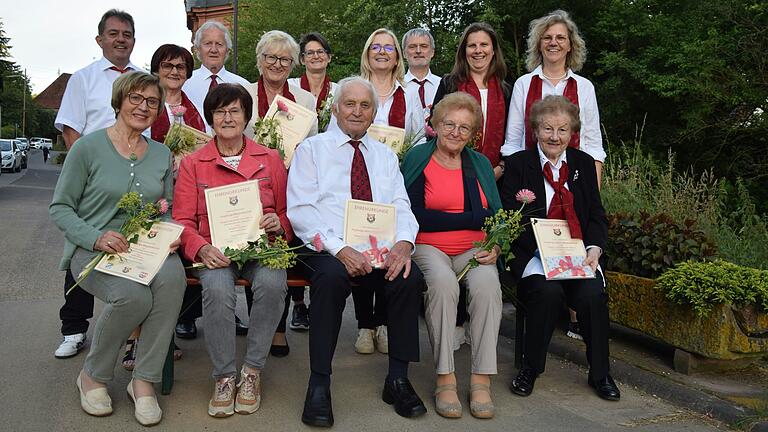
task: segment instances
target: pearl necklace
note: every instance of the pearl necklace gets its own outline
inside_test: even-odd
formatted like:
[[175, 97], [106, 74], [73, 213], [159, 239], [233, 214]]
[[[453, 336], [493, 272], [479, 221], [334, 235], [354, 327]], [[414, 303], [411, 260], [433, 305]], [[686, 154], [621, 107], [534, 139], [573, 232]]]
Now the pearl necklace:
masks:
[[556, 77], [550, 77], [545, 74], [542, 69], [542, 75], [543, 77], [550, 81], [559, 81], [567, 77], [568, 73], [567, 71], [560, 77], [554, 78]]

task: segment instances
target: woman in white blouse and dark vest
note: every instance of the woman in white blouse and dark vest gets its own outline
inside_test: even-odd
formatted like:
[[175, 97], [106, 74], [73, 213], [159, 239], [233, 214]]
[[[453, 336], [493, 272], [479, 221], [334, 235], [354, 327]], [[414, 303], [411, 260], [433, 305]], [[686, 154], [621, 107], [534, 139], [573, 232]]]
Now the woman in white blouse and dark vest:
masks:
[[518, 78], [513, 87], [512, 101], [509, 109], [505, 141], [502, 151], [504, 157], [516, 152], [536, 147], [536, 139], [529, 125], [529, 112], [535, 102], [549, 95], [563, 96], [580, 108], [579, 116], [582, 126], [580, 132], [574, 133], [569, 146], [582, 150], [594, 158], [599, 186], [603, 162], [606, 156], [602, 142], [597, 101], [593, 84], [587, 79], [575, 73], [581, 69], [586, 59], [587, 49], [576, 25], [565, 11], [557, 10], [547, 15], [532, 21], [529, 30], [526, 65], [531, 72]]

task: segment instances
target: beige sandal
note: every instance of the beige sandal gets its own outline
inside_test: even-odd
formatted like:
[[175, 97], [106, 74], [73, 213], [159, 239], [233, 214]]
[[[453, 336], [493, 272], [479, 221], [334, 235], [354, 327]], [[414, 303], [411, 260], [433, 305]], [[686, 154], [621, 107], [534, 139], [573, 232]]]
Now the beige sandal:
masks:
[[438, 396], [441, 392], [450, 391], [457, 392], [457, 388], [456, 384], [447, 384], [443, 385], [437, 386], [434, 392], [436, 412], [441, 416], [447, 418], [462, 418], [462, 406], [460, 402], [451, 403], [442, 401]]
[[479, 419], [489, 419], [494, 417], [495, 411], [494, 405], [492, 401], [486, 402], [477, 402], [472, 399], [472, 393], [475, 391], [484, 391], [488, 393], [489, 397], [491, 396], [491, 390], [489, 385], [477, 383], [472, 385], [471, 383], [469, 395], [468, 395], [470, 403], [470, 411], [472, 416]]

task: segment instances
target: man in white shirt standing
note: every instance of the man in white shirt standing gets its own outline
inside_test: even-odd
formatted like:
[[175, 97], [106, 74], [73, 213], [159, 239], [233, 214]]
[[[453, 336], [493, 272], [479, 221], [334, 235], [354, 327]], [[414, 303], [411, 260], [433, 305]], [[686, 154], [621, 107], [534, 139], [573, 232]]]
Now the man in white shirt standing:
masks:
[[429, 115], [435, 95], [441, 79], [440, 77], [432, 73], [430, 69], [430, 63], [435, 53], [435, 47], [434, 38], [428, 30], [421, 28], [414, 28], [404, 34], [402, 40], [402, 44], [408, 64], [408, 71], [404, 78], [406, 85], [406, 91], [416, 93], [425, 111], [425, 116]]
[[[340, 81], [331, 109], [338, 122], [338, 128], [307, 139], [297, 147], [289, 174], [287, 194], [288, 214], [297, 237], [312, 246], [302, 260], [307, 265], [306, 272], [312, 284], [310, 315], [310, 360], [311, 372], [302, 419], [308, 425], [330, 427], [333, 423], [330, 389], [331, 364], [336, 346], [346, 300], [352, 289], [352, 284], [373, 287], [380, 299], [386, 303], [389, 341], [389, 368], [381, 398], [388, 404], [393, 404], [396, 412], [403, 417], [415, 417], [426, 413], [426, 408], [408, 380], [408, 363], [419, 360], [418, 316], [424, 286], [422, 273], [410, 259], [419, 225], [410, 209], [410, 203], [399, 168], [398, 158], [388, 146], [365, 135], [376, 114], [378, 97], [372, 83], [360, 77], [350, 77]], [[350, 198], [395, 205], [397, 222], [395, 242], [381, 269], [372, 268], [367, 257], [343, 242], [345, 203]], [[312, 242], [316, 235], [322, 243]]]
[[[201, 62], [201, 67], [193, 71], [192, 77], [185, 82], [183, 90], [189, 98], [195, 105], [199, 112], [203, 113], [203, 103], [209, 91], [221, 83], [231, 83], [242, 84], [246, 89], [251, 85], [247, 80], [225, 69], [225, 63], [232, 48], [232, 41], [228, 28], [218, 21], [207, 21], [196, 31], [194, 39], [194, 50], [196, 55]], [[213, 129], [206, 123], [206, 128], [209, 134]]]
[[[104, 54], [102, 58], [75, 72], [69, 80], [63, 96], [60, 109], [55, 120], [55, 127], [62, 133], [65, 144], [68, 149], [83, 135], [112, 126], [115, 121], [115, 112], [111, 105], [112, 83], [123, 73], [141, 69], [129, 61], [135, 42], [134, 20], [130, 14], [113, 8], [103, 15], [98, 25], [98, 34], [95, 39]], [[60, 310], [61, 328], [63, 340], [54, 354], [56, 358], [68, 358], [76, 355], [85, 343], [88, 321], [93, 315], [93, 296], [78, 287], [65, 297], [65, 303]], [[75, 281], [71, 272], [67, 270], [64, 287], [65, 293], [74, 285]]]

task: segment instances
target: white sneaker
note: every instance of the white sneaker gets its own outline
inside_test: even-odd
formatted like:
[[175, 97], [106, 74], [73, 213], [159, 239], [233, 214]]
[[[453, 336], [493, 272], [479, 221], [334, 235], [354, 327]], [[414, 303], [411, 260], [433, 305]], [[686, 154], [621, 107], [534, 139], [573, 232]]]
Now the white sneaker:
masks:
[[260, 408], [261, 396], [261, 389], [260, 374], [247, 374], [243, 366], [240, 373], [240, 381], [238, 385], [237, 384], [238, 390], [235, 400], [235, 412], [242, 414], [251, 414], [255, 412]]
[[362, 354], [372, 354], [374, 351], [374, 330], [370, 329], [359, 329], [357, 338], [355, 344], [355, 349], [357, 353]]
[[209, 401], [208, 414], [213, 417], [221, 418], [230, 416], [234, 414], [234, 405], [236, 382], [236, 378], [233, 376], [222, 380], [222, 381], [217, 380], [211, 400]]
[[457, 326], [454, 328], [453, 343], [453, 350], [455, 351], [459, 350], [461, 346], [465, 341], [466, 333], [463, 327]]
[[60, 345], [55, 351], [54, 356], [61, 359], [72, 357], [76, 355], [85, 345], [86, 337], [86, 333], [77, 333], [79, 334], [68, 335], [64, 336], [63, 340]]
[[388, 354], [388, 335], [386, 326], [382, 325], [377, 327], [376, 330], [375, 337], [376, 347], [379, 352], [383, 354]]

